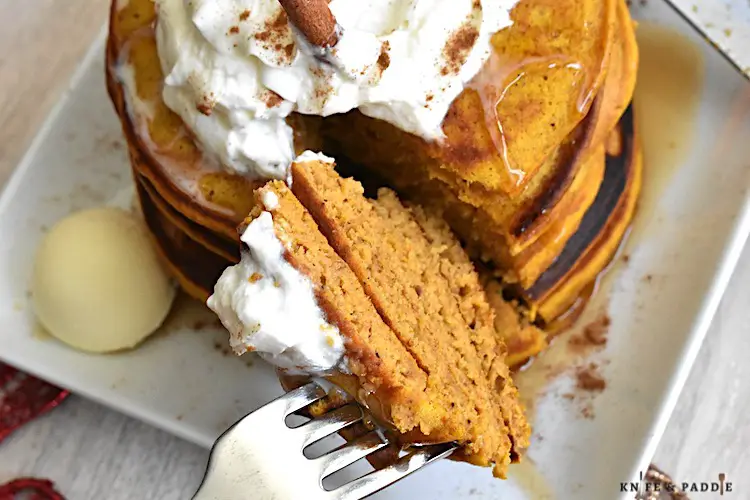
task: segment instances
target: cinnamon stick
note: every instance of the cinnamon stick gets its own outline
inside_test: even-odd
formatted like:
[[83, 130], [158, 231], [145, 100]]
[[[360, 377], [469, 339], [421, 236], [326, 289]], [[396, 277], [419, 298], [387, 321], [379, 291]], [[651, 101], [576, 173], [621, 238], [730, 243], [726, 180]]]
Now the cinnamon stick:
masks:
[[291, 22], [299, 29], [311, 44], [323, 48], [328, 48], [334, 46], [338, 41], [339, 33], [336, 20], [329, 8], [326, 0], [279, 0]]

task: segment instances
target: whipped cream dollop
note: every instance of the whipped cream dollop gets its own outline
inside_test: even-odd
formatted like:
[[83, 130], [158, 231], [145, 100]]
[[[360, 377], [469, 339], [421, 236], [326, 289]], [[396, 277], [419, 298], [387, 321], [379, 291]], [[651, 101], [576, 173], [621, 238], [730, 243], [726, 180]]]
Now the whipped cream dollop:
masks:
[[[245, 246], [239, 263], [226, 269], [219, 279], [207, 304], [217, 315], [230, 333], [230, 345], [237, 354], [255, 350], [265, 359], [279, 368], [313, 374], [323, 374], [334, 370], [348, 372], [344, 359], [344, 343], [337, 327], [329, 323], [316, 301], [311, 281], [285, 260], [283, 243], [276, 237], [272, 212], [266, 211], [252, 221], [240, 238]], [[262, 198], [266, 210], [274, 210], [278, 205], [278, 198], [268, 191]]]
[[158, 11], [157, 38], [159, 54], [165, 75], [163, 98], [168, 107], [180, 115], [206, 151], [218, 157], [225, 167], [250, 177], [285, 179], [294, 155], [292, 130], [284, 119], [292, 112], [324, 116], [358, 109], [366, 115], [383, 120], [430, 141], [443, 138], [442, 123], [453, 100], [463, 91], [465, 84], [477, 74], [491, 53], [491, 35], [512, 24], [508, 13], [518, 0], [331, 0], [329, 6], [342, 31], [337, 44], [328, 50], [309, 45], [298, 30], [291, 26], [278, 0], [156, 0]]

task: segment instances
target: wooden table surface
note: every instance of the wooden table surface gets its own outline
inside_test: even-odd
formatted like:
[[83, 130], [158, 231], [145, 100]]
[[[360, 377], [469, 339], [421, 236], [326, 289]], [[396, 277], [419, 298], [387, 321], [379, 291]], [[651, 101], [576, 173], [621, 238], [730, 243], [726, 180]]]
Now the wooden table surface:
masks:
[[[207, 456], [206, 451], [151, 427], [86, 400], [73, 397], [60, 408], [20, 430], [0, 446], [0, 483], [23, 474], [51, 478], [70, 499], [188, 499], [202, 476]], [[722, 471], [735, 486], [735, 498], [750, 498], [750, 479], [740, 478], [750, 472], [750, 427], [750, 361], [750, 249], [746, 249], [653, 461], [680, 481], [712, 481]], [[109, 0], [0, 0], [0, 14], [5, 26], [0, 32], [0, 186], [4, 183], [62, 90], [83, 53], [106, 19]], [[699, 494], [693, 498], [715, 498], [710, 494]]]

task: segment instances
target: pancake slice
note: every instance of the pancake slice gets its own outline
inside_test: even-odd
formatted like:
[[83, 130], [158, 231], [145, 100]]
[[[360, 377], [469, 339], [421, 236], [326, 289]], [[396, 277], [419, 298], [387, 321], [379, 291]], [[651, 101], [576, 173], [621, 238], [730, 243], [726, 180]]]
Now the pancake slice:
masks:
[[[309, 214], [282, 182], [273, 180], [257, 192], [261, 198], [264, 193], [274, 192], [279, 204], [270, 212], [264, 211], [260, 206], [255, 208], [246, 221], [245, 229], [264, 214], [271, 213], [276, 237], [282, 242], [285, 250], [284, 259], [312, 282], [317, 304], [325, 313], [328, 321], [336, 326], [346, 339], [348, 370], [360, 380], [360, 386], [377, 397], [378, 407], [388, 410], [382, 416], [403, 433], [421, 425], [430, 430], [441, 423], [440, 415], [430, 409], [425, 395], [426, 375], [410, 354], [398, 341], [389, 327], [383, 322], [364, 293], [361, 285], [342, 259], [332, 250]], [[249, 258], [246, 252], [243, 258]]]
[[[338, 177], [331, 163], [315, 160], [294, 164], [292, 191], [281, 181], [271, 181], [256, 191], [257, 204], [241, 228], [246, 247], [239, 265], [228, 269], [219, 281], [209, 303], [233, 336], [233, 344], [263, 351], [258, 339], [270, 335], [270, 326], [251, 323], [247, 316], [235, 298], [242, 294], [248, 301], [263, 300], [259, 285], [254, 299], [254, 285], [264, 279], [280, 280], [259, 254], [264, 251], [257, 224], [270, 224], [287, 263], [310, 283], [314, 300], [328, 321], [342, 336], [344, 351], [337, 363], [321, 371], [298, 365], [303, 372], [325, 376], [369, 408], [377, 419], [396, 431], [401, 444], [457, 442], [462, 446], [453, 457], [481, 466], [492, 466], [494, 475], [504, 478], [509, 464], [517, 460], [529, 443], [530, 430], [505, 360], [505, 347], [494, 331], [495, 317], [474, 268], [442, 220], [433, 218], [423, 211], [404, 207], [391, 191], [383, 191], [378, 201], [364, 198], [360, 183]], [[301, 325], [307, 337], [321, 335], [318, 325]], [[255, 270], [246, 278], [237, 272]], [[246, 259], [254, 264], [241, 267]]]
[[494, 313], [487, 300], [473, 266], [441, 218], [432, 217], [417, 207], [411, 209], [404, 207], [391, 190], [381, 190], [377, 201], [363, 198], [361, 185], [356, 181], [339, 177], [330, 162], [310, 161], [295, 163], [292, 168], [293, 192], [312, 214], [331, 244], [355, 273], [380, 314], [428, 372], [428, 388], [440, 393], [440, 397], [469, 423], [469, 445], [464, 450], [467, 460], [480, 465], [495, 463], [495, 474], [503, 476], [506, 463], [517, 457], [528, 444], [529, 429], [505, 360], [506, 348], [494, 330]]

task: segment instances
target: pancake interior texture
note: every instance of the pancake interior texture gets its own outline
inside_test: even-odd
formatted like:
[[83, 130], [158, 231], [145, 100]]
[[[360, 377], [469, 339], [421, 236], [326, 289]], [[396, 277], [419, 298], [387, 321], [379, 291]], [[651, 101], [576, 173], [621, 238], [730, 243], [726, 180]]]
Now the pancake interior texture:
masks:
[[[476, 271], [443, 221], [417, 208], [411, 209], [402, 205], [392, 191], [383, 190], [377, 200], [364, 199], [360, 183], [337, 176], [332, 164], [310, 161], [293, 166], [294, 195], [281, 180], [271, 182], [257, 191], [257, 200], [265, 200], [272, 193], [275, 206], [254, 208], [247, 222], [251, 224], [265, 213], [271, 215], [276, 235], [286, 248], [285, 259], [311, 280], [318, 303], [345, 338], [347, 370], [330, 378], [335, 381], [350, 372], [350, 380], [339, 384], [368, 406], [378, 419], [393, 424], [404, 444], [457, 441], [463, 445], [458, 457], [477, 465], [494, 466], [494, 475], [505, 477], [506, 468], [528, 446], [529, 429], [506, 363], [504, 343], [494, 330], [494, 314], [487, 301]], [[355, 387], [351, 387], [351, 376], [356, 377]]]

